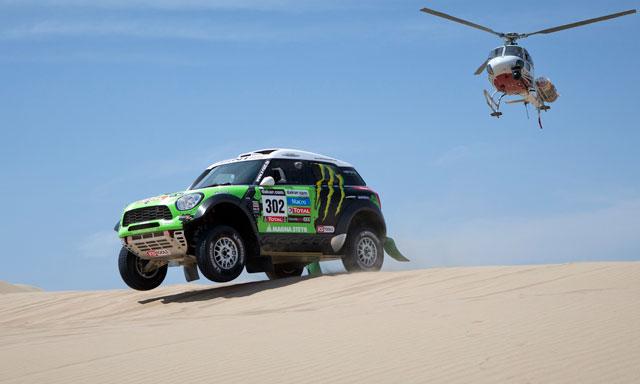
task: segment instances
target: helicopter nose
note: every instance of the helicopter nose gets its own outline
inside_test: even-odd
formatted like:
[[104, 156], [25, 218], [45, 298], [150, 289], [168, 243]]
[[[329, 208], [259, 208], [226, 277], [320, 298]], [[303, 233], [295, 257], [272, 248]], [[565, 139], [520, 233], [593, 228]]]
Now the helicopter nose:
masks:
[[510, 74], [515, 66], [517, 66], [517, 61], [520, 59], [516, 57], [503, 56], [492, 60], [488, 63], [487, 67], [491, 67], [491, 71], [490, 74], [497, 76], [503, 74]]

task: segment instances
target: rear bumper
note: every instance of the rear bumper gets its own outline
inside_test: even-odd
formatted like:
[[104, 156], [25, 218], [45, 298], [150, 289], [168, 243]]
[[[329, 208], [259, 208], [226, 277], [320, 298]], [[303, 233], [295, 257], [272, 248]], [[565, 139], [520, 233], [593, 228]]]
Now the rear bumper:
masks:
[[183, 258], [187, 255], [188, 246], [184, 231], [180, 230], [166, 230], [161, 231], [132, 235], [122, 237], [123, 246], [140, 258], [152, 260], [170, 260]]

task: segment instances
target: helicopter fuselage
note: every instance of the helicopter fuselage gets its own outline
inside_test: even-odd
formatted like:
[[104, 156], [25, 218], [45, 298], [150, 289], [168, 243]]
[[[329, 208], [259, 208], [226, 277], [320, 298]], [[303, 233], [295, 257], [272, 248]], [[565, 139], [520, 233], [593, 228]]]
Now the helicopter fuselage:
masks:
[[500, 92], [509, 95], [527, 95], [533, 86], [533, 79], [534, 79], [532, 59], [526, 50], [516, 45], [505, 45], [507, 46], [495, 48], [491, 53], [486, 68], [490, 82], [495, 89]]
[[[509, 104], [518, 103], [523, 103], [526, 107], [530, 104], [538, 110], [538, 123], [542, 129], [540, 112], [551, 109], [546, 103], [551, 103], [557, 100], [559, 95], [555, 86], [548, 77], [540, 77], [534, 80], [533, 61], [526, 50], [517, 45], [517, 41], [534, 35], [552, 33], [637, 13], [636, 9], [631, 9], [624, 11], [544, 29], [533, 32], [525, 33], [510, 32], [506, 33], [496, 31], [488, 27], [432, 9], [425, 7], [420, 11], [451, 21], [486, 32], [503, 39], [504, 45], [496, 48], [490, 52], [489, 56], [476, 70], [474, 74], [479, 75], [486, 69], [490, 81], [495, 90], [491, 95], [485, 88], [484, 93], [485, 99], [492, 112], [490, 116], [499, 117], [503, 114], [499, 110], [501, 101], [504, 96], [519, 95], [520, 99], [504, 101]], [[494, 96], [498, 93], [502, 94], [495, 100]]]

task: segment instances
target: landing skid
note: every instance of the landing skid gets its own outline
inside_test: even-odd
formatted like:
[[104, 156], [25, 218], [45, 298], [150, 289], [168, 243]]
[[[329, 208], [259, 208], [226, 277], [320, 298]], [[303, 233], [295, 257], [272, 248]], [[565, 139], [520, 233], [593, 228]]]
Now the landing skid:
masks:
[[502, 112], [499, 111], [500, 105], [500, 103], [502, 99], [505, 95], [504, 93], [501, 95], [497, 102], [493, 98], [497, 91], [490, 95], [488, 91], [484, 90], [483, 92], [485, 97], [486, 102], [489, 107], [492, 111], [491, 116], [494, 117], [498, 118], [502, 116]]

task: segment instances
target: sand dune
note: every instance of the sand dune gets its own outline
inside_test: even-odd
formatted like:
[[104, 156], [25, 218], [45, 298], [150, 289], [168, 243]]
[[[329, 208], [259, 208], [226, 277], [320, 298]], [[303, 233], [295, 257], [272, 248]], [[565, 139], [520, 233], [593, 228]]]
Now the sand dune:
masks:
[[383, 383], [640, 383], [640, 263], [588, 263], [582, 264], [500, 267], [455, 268], [334, 276], [219, 286], [172, 286], [145, 293], [129, 291], [26, 293], [0, 296], [0, 383], [211, 383], [215, 382], [306, 383], [348, 382]]
[[41, 289], [39, 288], [23, 284], [11, 284], [0, 280], [0, 294], [11, 293], [34, 292], [41, 291]]

